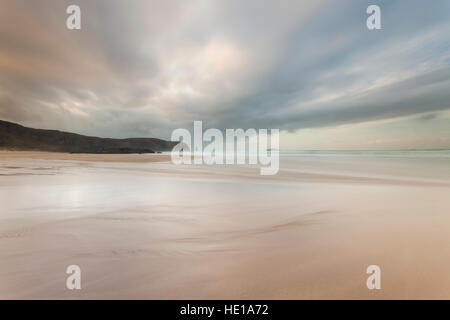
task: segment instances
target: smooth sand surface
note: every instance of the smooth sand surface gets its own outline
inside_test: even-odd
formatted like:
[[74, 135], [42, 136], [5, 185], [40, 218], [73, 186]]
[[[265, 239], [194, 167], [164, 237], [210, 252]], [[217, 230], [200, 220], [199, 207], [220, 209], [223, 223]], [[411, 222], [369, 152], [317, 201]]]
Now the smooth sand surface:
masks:
[[68, 160], [89, 161], [112, 162], [159, 162], [170, 161], [170, 155], [162, 154], [93, 154], [71, 153], [49, 152], [27, 151], [12, 151], [0, 150], [0, 159], [18, 159], [23, 158], [34, 159], [57, 160]]
[[[260, 176], [257, 168], [190, 166], [176, 166], [170, 163], [120, 162], [93, 162], [55, 158], [17, 157], [0, 153], [0, 298], [7, 299], [259, 299], [403, 299], [407, 298], [450, 299], [450, 169], [450, 158], [298, 157], [281, 158], [281, 171], [275, 176]], [[66, 290], [66, 267], [75, 264], [82, 269], [82, 290]], [[373, 264], [381, 266], [382, 290], [368, 290], [366, 268]]]

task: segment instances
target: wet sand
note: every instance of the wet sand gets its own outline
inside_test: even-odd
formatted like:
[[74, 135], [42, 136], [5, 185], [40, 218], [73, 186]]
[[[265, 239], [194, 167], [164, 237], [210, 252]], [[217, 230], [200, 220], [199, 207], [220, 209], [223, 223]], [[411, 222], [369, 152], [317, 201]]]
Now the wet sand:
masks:
[[[107, 161], [90, 161], [53, 154], [49, 156], [0, 153], [0, 298], [5, 299], [331, 299], [407, 299], [450, 299], [450, 277], [447, 272], [450, 261], [450, 159], [310, 157], [281, 158], [281, 171], [275, 176], [259, 176], [259, 168], [176, 166], [168, 162], [135, 161], [142, 154], [120, 162], [113, 156]], [[80, 265], [82, 272], [82, 290], [67, 290], [65, 269], [72, 264]], [[366, 268], [373, 263], [381, 267], [381, 290], [368, 290]]]
[[159, 162], [170, 161], [170, 155], [160, 154], [93, 154], [71, 153], [49, 152], [27, 151], [12, 151], [0, 150], [0, 159], [18, 159], [23, 158], [32, 159], [55, 160], [68, 160], [89, 161], [112, 162]]

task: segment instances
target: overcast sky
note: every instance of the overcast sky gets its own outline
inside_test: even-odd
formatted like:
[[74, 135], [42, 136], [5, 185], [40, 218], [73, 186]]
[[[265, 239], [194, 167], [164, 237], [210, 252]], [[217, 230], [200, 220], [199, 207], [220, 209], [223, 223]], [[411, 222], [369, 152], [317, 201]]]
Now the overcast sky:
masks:
[[[150, 137], [169, 138], [172, 130], [180, 127], [191, 128], [194, 120], [203, 120], [207, 127], [226, 128], [278, 128], [282, 131], [280, 143], [284, 149], [450, 148], [450, 0], [333, 1], [189, 0], [172, 1], [94, 0], [78, 1], [44, 0], [0, 0], [0, 118], [33, 127], [58, 129], [105, 137]], [[370, 3], [381, 6], [381, 30], [368, 30], [366, 8]], [[71, 3], [81, 6], [81, 30], [68, 30], [66, 9]]]

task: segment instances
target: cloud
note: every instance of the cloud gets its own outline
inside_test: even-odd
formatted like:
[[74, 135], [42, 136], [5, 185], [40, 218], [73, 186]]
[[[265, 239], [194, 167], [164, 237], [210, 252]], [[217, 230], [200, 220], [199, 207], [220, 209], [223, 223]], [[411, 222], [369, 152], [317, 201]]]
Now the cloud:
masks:
[[417, 117], [418, 120], [423, 121], [433, 120], [437, 118], [438, 118], [438, 114], [436, 113], [428, 113], [421, 115]]
[[194, 120], [204, 120], [207, 126], [222, 128], [278, 128], [291, 131], [407, 116], [450, 109], [450, 47], [448, 36], [450, 29], [450, 2], [443, 0], [426, 3], [416, 0], [405, 2], [379, 1], [382, 14], [382, 30], [370, 31], [365, 27], [367, 1], [299, 1], [295, 2], [263, 1], [155, 1], [81, 0], [75, 1], [82, 9], [82, 29], [76, 32], [65, 29], [66, 7], [74, 1], [45, 1], [5, 0], [0, 3], [0, 117], [36, 127], [64, 129], [92, 135], [118, 137], [141, 136], [169, 137], [172, 130], [178, 127], [191, 127]]

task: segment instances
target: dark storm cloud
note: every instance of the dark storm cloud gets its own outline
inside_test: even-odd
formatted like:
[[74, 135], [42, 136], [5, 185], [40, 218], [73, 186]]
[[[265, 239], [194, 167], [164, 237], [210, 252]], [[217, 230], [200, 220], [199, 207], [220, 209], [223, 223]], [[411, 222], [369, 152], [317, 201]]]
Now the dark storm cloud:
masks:
[[[0, 117], [36, 127], [64, 129], [100, 136], [149, 136], [168, 137], [172, 129], [192, 125], [192, 120], [204, 120], [208, 126], [223, 128], [250, 127], [292, 129], [324, 127], [405, 116], [449, 109], [450, 75], [449, 2], [444, 0], [431, 2], [415, 1], [296, 1], [118, 1], [50, 1], [3, 0], [0, 5]], [[65, 8], [70, 4], [79, 4], [82, 10], [82, 30], [70, 31], [65, 28]], [[365, 26], [367, 5], [377, 3], [382, 9], [382, 30], [369, 31]]]

